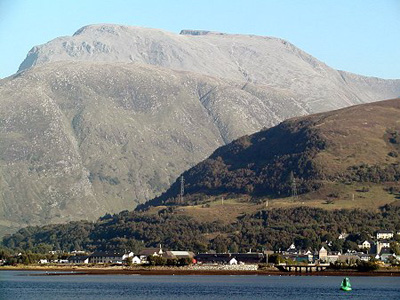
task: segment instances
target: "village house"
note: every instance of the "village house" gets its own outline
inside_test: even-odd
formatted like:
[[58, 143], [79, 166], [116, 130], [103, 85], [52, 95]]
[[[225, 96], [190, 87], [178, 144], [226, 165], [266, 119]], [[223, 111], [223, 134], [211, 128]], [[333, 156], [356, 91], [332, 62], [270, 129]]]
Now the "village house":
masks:
[[161, 245], [157, 248], [158, 247], [150, 248], [145, 248], [140, 251], [138, 255], [143, 256], [147, 256], [145, 257], [152, 256], [162, 256], [164, 252], [162, 249]]
[[89, 256], [89, 263], [106, 263], [117, 264], [121, 264], [125, 261], [130, 257], [133, 257], [133, 252], [126, 253], [116, 252], [95, 252]]
[[141, 261], [141, 262], [145, 264], [148, 263], [148, 257], [151, 256], [163, 256], [164, 251], [162, 250], [161, 243], [158, 249], [157, 247], [154, 248], [145, 248], [141, 250], [138, 254]]
[[132, 258], [132, 264], [141, 264], [142, 262], [143, 261], [139, 258], [141, 257], [135, 256]]
[[361, 258], [355, 253], [347, 253], [339, 255], [337, 262], [338, 261], [343, 262], [349, 265], [353, 265]]
[[379, 240], [378, 242], [377, 240], [376, 247], [376, 253], [380, 255], [382, 250], [382, 249], [386, 248], [390, 248], [390, 241], [386, 240]]
[[87, 253], [85, 251], [81, 250], [74, 250], [70, 252], [71, 254], [78, 255], [84, 255]]
[[371, 259], [370, 255], [366, 254], [362, 253], [364, 254], [359, 254], [359, 257], [361, 261], [369, 261]]
[[298, 251], [295, 246], [293, 242], [287, 250], [286, 249], [286, 254], [298, 254]]
[[320, 262], [325, 262], [327, 261], [328, 251], [323, 247], [322, 246], [318, 253], [318, 258]]
[[163, 257], [167, 259], [183, 259], [181, 258], [188, 259], [193, 259], [195, 255], [193, 252], [187, 251], [167, 251], [163, 253], [162, 256]]
[[394, 235], [392, 231], [385, 230], [381, 230], [377, 232], [376, 235], [377, 240], [388, 240], [392, 239]]
[[240, 264], [257, 264], [265, 261], [264, 255], [262, 253], [258, 253], [257, 252], [253, 253], [231, 253], [231, 257], [235, 258]]
[[79, 256], [72, 256], [68, 258], [68, 263], [75, 264], [88, 264], [89, 262], [89, 256], [83, 256], [77, 255]]
[[341, 254], [341, 252], [337, 251], [330, 251], [332, 252], [328, 252], [326, 259], [327, 264], [328, 263], [332, 263], [336, 262], [339, 258], [339, 257]]
[[386, 248], [382, 248], [379, 254], [379, 259], [384, 262], [387, 263], [390, 259], [391, 258], [395, 258], [396, 260], [396, 255], [394, 254], [393, 253], [390, 248], [384, 247]]
[[238, 263], [237, 259], [233, 257], [233, 258], [230, 259], [228, 263], [230, 265], [237, 265]]
[[369, 241], [365, 240], [364, 242], [358, 245], [358, 246], [360, 249], [364, 249], [368, 250], [371, 249], [371, 243]]
[[197, 256], [194, 257], [198, 264], [228, 264], [231, 259], [231, 257], [230, 253], [221, 253], [217, 254], [209, 253], [203, 253], [195, 255]]

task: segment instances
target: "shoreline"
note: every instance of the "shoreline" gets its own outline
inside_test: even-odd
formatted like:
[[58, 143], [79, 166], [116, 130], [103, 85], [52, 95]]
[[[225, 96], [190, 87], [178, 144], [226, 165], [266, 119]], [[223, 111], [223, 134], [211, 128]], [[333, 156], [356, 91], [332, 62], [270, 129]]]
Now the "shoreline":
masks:
[[44, 274], [38, 274], [33, 276], [60, 276], [83, 275], [141, 275], [145, 276], [156, 275], [207, 275], [254, 276], [336, 276], [347, 277], [351, 276], [374, 277], [379, 277], [383, 276], [390, 277], [400, 277], [400, 270], [385, 270], [365, 272], [361, 272], [353, 270], [329, 270], [305, 273], [295, 272], [285, 272], [277, 270], [206, 270], [208, 269], [201, 270], [185, 268], [173, 268], [159, 267], [141, 268], [105, 267], [101, 268], [75, 267], [63, 267], [52, 266], [46, 267], [36, 266], [10, 267], [0, 267], [0, 271], [38, 271], [47, 272]]

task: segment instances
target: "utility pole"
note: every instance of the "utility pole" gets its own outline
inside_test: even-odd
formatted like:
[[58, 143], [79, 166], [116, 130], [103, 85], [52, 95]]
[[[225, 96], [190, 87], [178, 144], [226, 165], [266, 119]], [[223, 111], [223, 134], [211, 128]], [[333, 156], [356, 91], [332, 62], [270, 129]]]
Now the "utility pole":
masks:
[[224, 203], [224, 197], [222, 197], [221, 202], [223, 206]]
[[297, 200], [298, 196], [297, 186], [295, 178], [293, 172], [291, 172], [291, 186], [292, 198], [293, 200]]
[[184, 198], [183, 199], [184, 195], [184, 179], [183, 174], [180, 179], [180, 190], [179, 201], [182, 205], [183, 204]]

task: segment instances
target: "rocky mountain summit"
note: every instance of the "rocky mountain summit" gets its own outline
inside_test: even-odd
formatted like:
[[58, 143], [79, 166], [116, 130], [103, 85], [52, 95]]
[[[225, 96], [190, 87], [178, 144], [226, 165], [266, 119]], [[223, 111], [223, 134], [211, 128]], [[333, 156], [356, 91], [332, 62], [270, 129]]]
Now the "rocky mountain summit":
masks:
[[34, 47], [20, 66], [19, 71], [35, 66], [56, 61], [92, 61], [138, 63], [155, 65], [177, 70], [184, 70], [211, 76], [260, 85], [270, 88], [278, 88], [292, 91], [299, 95], [300, 106], [317, 111], [323, 111], [361, 103], [393, 98], [400, 95], [400, 81], [366, 77], [335, 70], [286, 41], [278, 38], [249, 35], [225, 34], [214, 32], [194, 30], [184, 30], [179, 34], [170, 33], [163, 30], [105, 24], [87, 26], [80, 29], [71, 37], [63, 37], [57, 38], [43, 45]]
[[92, 219], [105, 213], [129, 209], [164, 192], [180, 173], [207, 157], [217, 148], [243, 135], [253, 133], [265, 127], [270, 127], [288, 118], [396, 96], [400, 95], [400, 81], [371, 78], [334, 70], [286, 41], [274, 38], [190, 30], [176, 34], [154, 29], [103, 24], [83, 27], [70, 37], [60, 37], [32, 49], [16, 74], [0, 81], [0, 233], [29, 224], [33, 225], [86, 218]]

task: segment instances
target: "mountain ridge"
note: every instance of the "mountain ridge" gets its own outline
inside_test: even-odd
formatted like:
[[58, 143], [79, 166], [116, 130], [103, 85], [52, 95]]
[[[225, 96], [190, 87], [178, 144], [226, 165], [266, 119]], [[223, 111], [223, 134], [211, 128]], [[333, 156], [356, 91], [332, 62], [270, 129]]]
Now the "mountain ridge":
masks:
[[[156, 65], [177, 70], [184, 70], [211, 76], [265, 85], [272, 87], [295, 90], [297, 94], [301, 95], [302, 105], [312, 102], [329, 101], [329, 95], [336, 94], [335, 102], [341, 102], [343, 106], [398, 97], [400, 93], [400, 80], [385, 80], [357, 75], [347, 72], [334, 70], [292, 44], [279, 38], [232, 34], [180, 35], [161, 30], [146, 28], [108, 24], [87, 25], [80, 29], [71, 37], [65, 37], [57, 38], [43, 45], [34, 47], [20, 67], [19, 71], [37, 65], [57, 60], [80, 61], [137, 62]], [[332, 105], [331, 109], [340, 108]], [[375, 86], [372, 90], [369, 85]], [[328, 81], [323, 79], [329, 77]]]
[[16, 74], [0, 81], [0, 232], [21, 226], [66, 221], [83, 218], [93, 219], [105, 213], [129, 209], [164, 192], [179, 174], [205, 158], [217, 148], [240, 137], [275, 125], [288, 118], [398, 96], [400, 92], [400, 81], [365, 77], [334, 70], [288, 42], [277, 38], [211, 33], [200, 35], [180, 35], [160, 30], [107, 24], [84, 26], [72, 36], [60, 37], [32, 49]]

